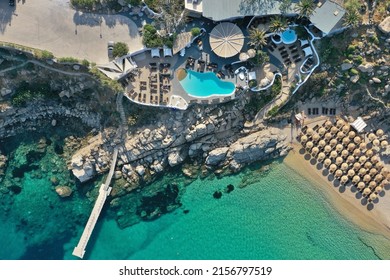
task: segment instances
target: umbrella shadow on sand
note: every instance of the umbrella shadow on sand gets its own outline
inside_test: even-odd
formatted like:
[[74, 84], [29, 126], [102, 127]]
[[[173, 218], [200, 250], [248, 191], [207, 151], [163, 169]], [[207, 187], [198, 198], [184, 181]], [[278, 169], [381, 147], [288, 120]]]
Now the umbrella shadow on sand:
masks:
[[370, 211], [374, 209], [374, 204], [370, 203], [367, 205], [367, 210]]
[[306, 152], [304, 148], [300, 148], [302, 149], [299, 149], [299, 153], [302, 155], [306, 153], [304, 152]]
[[304, 157], [305, 160], [310, 160], [311, 158], [312, 157], [308, 154], [307, 153]]
[[322, 172], [323, 177], [324, 176], [328, 176], [330, 174], [328, 169], [324, 169]]
[[318, 161], [314, 158], [313, 158], [310, 160], [310, 164], [315, 165], [317, 162]]
[[323, 167], [323, 163], [318, 163], [316, 166], [317, 170], [321, 170]]
[[362, 197], [362, 193], [360, 192], [356, 192], [356, 196], [355, 194], [356, 199], [361, 199]]

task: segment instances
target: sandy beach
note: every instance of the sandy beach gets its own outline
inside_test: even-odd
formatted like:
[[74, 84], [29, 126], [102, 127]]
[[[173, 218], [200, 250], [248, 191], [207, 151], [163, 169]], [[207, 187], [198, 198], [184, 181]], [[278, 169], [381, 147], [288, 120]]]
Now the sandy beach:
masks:
[[311, 164], [309, 160], [305, 159], [302, 153], [300, 144], [296, 143], [292, 143], [292, 149], [284, 161], [290, 168], [308, 180], [312, 182], [313, 187], [315, 187], [323, 193], [333, 208], [348, 220], [353, 223], [367, 233], [367, 238], [363, 238], [367, 245], [374, 247], [376, 252], [382, 259], [390, 259], [390, 197], [385, 190], [385, 196], [380, 197], [379, 202], [370, 207], [355, 196], [357, 192], [353, 192], [349, 186], [344, 188], [340, 186], [336, 187], [333, 182], [328, 180], [327, 176], [322, 175], [323, 169], [318, 170], [316, 166]]

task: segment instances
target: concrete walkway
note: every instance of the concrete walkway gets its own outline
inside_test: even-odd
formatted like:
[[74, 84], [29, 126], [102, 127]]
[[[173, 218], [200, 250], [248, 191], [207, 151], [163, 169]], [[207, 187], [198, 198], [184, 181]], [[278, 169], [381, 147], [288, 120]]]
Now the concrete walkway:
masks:
[[136, 24], [129, 18], [119, 15], [108, 15], [84, 14], [71, 9], [69, 5], [69, 0], [43, 0], [25, 1], [21, 0], [16, 2], [15, 7], [10, 7], [7, 1], [0, 1], [0, 41], [10, 42], [31, 47], [50, 51], [57, 57], [74, 57], [80, 59], [85, 59], [98, 64], [108, 63], [107, 41], [122, 41], [128, 44], [130, 53], [143, 48]]

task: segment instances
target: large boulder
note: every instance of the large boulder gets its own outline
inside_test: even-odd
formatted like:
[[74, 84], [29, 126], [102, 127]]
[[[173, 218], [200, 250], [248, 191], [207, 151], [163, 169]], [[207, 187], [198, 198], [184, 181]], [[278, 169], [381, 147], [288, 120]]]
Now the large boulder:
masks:
[[229, 148], [227, 147], [221, 147], [223, 148], [218, 148], [211, 151], [210, 152], [207, 157], [205, 163], [208, 165], [217, 165], [221, 162], [225, 160], [227, 152], [228, 152]]
[[384, 34], [389, 35], [390, 35], [390, 16], [389, 16], [383, 20], [378, 26], [379, 30], [381, 30]]
[[358, 68], [361, 72], [365, 73], [369, 73], [373, 72], [374, 68], [374, 65], [371, 63], [365, 63], [367, 64], [362, 65], [364, 64], [359, 65]]
[[95, 166], [90, 162], [88, 158], [84, 160], [81, 156], [76, 156], [72, 158], [71, 162], [72, 172], [75, 177], [82, 183], [87, 181], [94, 177], [96, 173]]
[[346, 71], [352, 68], [353, 66], [353, 64], [349, 63], [342, 63], [341, 65], [341, 69], [342, 71]]
[[57, 186], [55, 189], [56, 192], [59, 196], [64, 198], [65, 197], [69, 197], [72, 193], [72, 189], [70, 187], [66, 186]]

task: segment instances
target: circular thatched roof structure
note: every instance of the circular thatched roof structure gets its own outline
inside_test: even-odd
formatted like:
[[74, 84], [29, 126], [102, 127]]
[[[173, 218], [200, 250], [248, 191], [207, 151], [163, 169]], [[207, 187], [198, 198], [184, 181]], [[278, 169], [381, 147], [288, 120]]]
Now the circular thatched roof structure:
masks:
[[371, 133], [368, 135], [368, 137], [369, 141], [373, 141], [375, 138], [376, 140], [376, 138], [375, 134]]
[[342, 141], [343, 145], [347, 145], [351, 142], [350, 138], [346, 137], [344, 137]]
[[359, 144], [359, 148], [362, 150], [365, 150], [367, 146], [368, 145], [364, 142], [363, 142]]
[[379, 162], [379, 159], [377, 155], [376, 157], [375, 155], [370, 158], [372, 159], [370, 159], [373, 164], [377, 164], [375, 163]]
[[367, 188], [366, 187], [363, 191], [363, 195], [367, 196], [368, 195], [371, 193], [371, 189]]
[[333, 147], [337, 145], [338, 141], [335, 139], [331, 139], [329, 143], [329, 145]]
[[380, 141], [378, 139], [374, 139], [372, 142], [374, 146], [378, 147], [380, 145]]
[[324, 124], [324, 125], [327, 129], [331, 128], [333, 124], [332, 123], [330, 120], [327, 120]]
[[235, 24], [228, 22], [223, 22], [214, 27], [214, 28], [210, 33], [210, 45], [213, 52], [217, 55], [224, 58], [232, 57], [240, 52], [244, 44], [245, 37], [243, 33], [239, 27]]
[[360, 144], [362, 141], [360, 137], [358, 136], [357, 135], [354, 139], [354, 141], [356, 144]]
[[318, 146], [321, 147], [322, 147], [326, 146], [326, 142], [324, 140], [320, 140], [318, 143]]
[[384, 140], [381, 142], [381, 146], [382, 148], [386, 148], [388, 145], [388, 141]]
[[350, 178], [351, 176], [351, 178], [355, 176], [355, 171], [353, 169], [349, 169], [347, 173]]
[[371, 180], [371, 176], [367, 174], [365, 176], [364, 174], [363, 180], [365, 183], [369, 183]]
[[306, 148], [310, 150], [313, 146], [314, 145], [313, 142], [310, 141], [306, 143]]
[[349, 163], [354, 163], [355, 162], [355, 158], [351, 155], [348, 156], [346, 161]]
[[364, 164], [364, 162], [368, 159], [364, 156], [362, 156], [359, 158], [359, 162], [362, 164]]
[[385, 132], [381, 129], [379, 129], [376, 131], [376, 135], [379, 137], [382, 137], [384, 133]]
[[364, 182], [359, 182], [357, 186], [357, 187], [359, 190], [363, 190], [365, 187], [366, 186]]
[[351, 139], [353, 139], [356, 135], [357, 134], [353, 131], [351, 131], [348, 133], [348, 137]]
[[372, 193], [369, 197], [370, 200], [372, 201], [376, 199], [377, 199], [377, 195], [374, 193]]
[[331, 152], [332, 150], [331, 146], [327, 145], [324, 147], [324, 151], [327, 153]]
[[362, 176], [366, 174], [367, 172], [368, 171], [364, 168], [360, 168], [359, 171], [359, 175]]
[[354, 177], [353, 175], [352, 181], [355, 185], [356, 184], [360, 181], [360, 177], [356, 175]]
[[384, 178], [382, 174], [377, 174], [374, 179], [376, 183], [377, 182], [378, 183], [382, 181]]
[[342, 131], [346, 134], [350, 131], [350, 127], [349, 124], [347, 124], [342, 127]]
[[318, 132], [321, 136], [325, 134], [326, 133], [326, 129], [323, 127], [321, 127]]
[[333, 126], [330, 131], [333, 135], [337, 133], [338, 132], [338, 128]]
[[355, 162], [353, 166], [353, 168], [356, 172], [357, 171], [361, 168], [361, 164], [359, 162]]
[[349, 143], [347, 147], [348, 150], [351, 151], [355, 150], [356, 146], [354, 143]]
[[337, 167], [335, 164], [331, 164], [329, 167], [329, 171], [332, 173], [336, 171]]
[[337, 138], [340, 139], [344, 138], [345, 134], [341, 131], [340, 130], [337, 134]]
[[303, 143], [307, 142], [308, 138], [306, 135], [302, 135], [300, 139], [301, 143]]
[[357, 157], [361, 155], [361, 153], [360, 149], [356, 149], [353, 151], [353, 155]]
[[325, 166], [329, 166], [330, 165], [332, 161], [331, 160], [327, 158], [327, 159], [324, 160], [324, 164]]
[[373, 168], [372, 167], [372, 163], [369, 161], [368, 161], [364, 163], [364, 168], [369, 169]]
[[375, 193], [379, 194], [380, 193], [384, 190], [383, 189], [381, 186], [377, 186], [375, 189]]
[[347, 163], [342, 163], [341, 165], [341, 169], [342, 171], [346, 171], [349, 167]]
[[341, 152], [344, 148], [342, 144], [337, 144], [336, 146], [336, 150], [337, 152]]
[[336, 125], [336, 127], [340, 128], [345, 125], [345, 121], [341, 120], [343, 119], [338, 119], [340, 120], [337, 120]]
[[340, 181], [342, 181], [340, 182], [344, 184], [348, 181], [348, 177], [344, 175], [342, 176]]
[[335, 173], [335, 177], [338, 178], [340, 178], [341, 177], [343, 173], [342, 170], [337, 170]]

